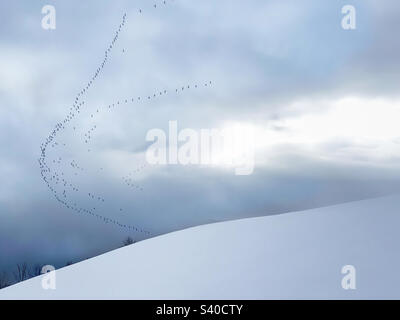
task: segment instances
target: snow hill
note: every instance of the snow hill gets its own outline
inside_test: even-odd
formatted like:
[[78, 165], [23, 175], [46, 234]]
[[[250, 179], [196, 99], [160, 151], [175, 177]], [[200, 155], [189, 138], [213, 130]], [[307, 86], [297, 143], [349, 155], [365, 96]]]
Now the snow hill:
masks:
[[[319, 299], [332, 298], [348, 299], [357, 298], [400, 298], [400, 231], [400, 196], [390, 196], [281, 215], [247, 219], [206, 225], [171, 233], [134, 244], [56, 271], [57, 290], [43, 290], [40, 276], [0, 291], [0, 299], [93, 299], [242, 299], [315, 298]], [[344, 290], [341, 285], [342, 276], [341, 270], [344, 265], [353, 265], [356, 269], [356, 290]]]

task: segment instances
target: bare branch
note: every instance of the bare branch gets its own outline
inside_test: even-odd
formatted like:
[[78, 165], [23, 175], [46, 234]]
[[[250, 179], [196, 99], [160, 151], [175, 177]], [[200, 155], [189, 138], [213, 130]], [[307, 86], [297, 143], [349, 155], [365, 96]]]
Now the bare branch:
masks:
[[28, 266], [26, 262], [25, 262], [21, 264], [17, 264], [17, 269], [15, 273], [14, 271], [14, 277], [17, 282], [23, 281], [29, 278], [28, 270]]
[[129, 237], [127, 238], [123, 241], [123, 246], [127, 246], [135, 243], [137, 242], [130, 237]]
[[5, 272], [1, 273], [0, 274], [0, 289], [4, 288], [11, 285], [11, 281], [10, 283], [8, 276]]

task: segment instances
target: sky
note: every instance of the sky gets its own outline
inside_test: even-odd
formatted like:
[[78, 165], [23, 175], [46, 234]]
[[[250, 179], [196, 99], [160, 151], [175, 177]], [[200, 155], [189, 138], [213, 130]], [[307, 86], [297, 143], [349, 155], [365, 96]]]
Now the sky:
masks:
[[[283, 213], [396, 193], [400, 191], [399, 157], [400, 131], [396, 120], [400, 112], [398, 82], [400, 40], [394, 35], [399, 26], [400, 5], [395, 1], [352, 0], [323, 2], [314, 0], [187, 1], [183, 0], [149, 1], [25, 1], [0, 3], [0, 199], [0, 270], [11, 270], [19, 263], [63, 265], [67, 262], [81, 260], [118, 247], [127, 236], [140, 240], [192, 226], [219, 221]], [[238, 176], [230, 165], [153, 165], [146, 162], [147, 132], [155, 128], [168, 132], [169, 121], [177, 121], [179, 129], [228, 129], [236, 126], [250, 128], [254, 134], [254, 169], [251, 175]], [[356, 7], [356, 30], [343, 30], [341, 8], [348, 3]], [[52, 4], [56, 10], [56, 30], [44, 30], [41, 25], [43, 5]], [[38, 161], [49, 135], [67, 117], [67, 121], [51, 143], [46, 144], [46, 165], [50, 172], [43, 172]], [[56, 198], [54, 191], [65, 202], [72, 204], [69, 208]], [[79, 101], [79, 114], [74, 100], [80, 92]]]

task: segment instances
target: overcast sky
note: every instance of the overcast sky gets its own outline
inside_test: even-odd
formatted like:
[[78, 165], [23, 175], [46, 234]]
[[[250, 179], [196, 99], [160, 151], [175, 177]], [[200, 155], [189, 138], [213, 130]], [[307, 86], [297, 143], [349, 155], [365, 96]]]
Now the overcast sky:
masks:
[[[0, 178], [0, 269], [8, 270], [19, 262], [61, 265], [115, 248], [129, 235], [138, 240], [194, 225], [224, 220], [281, 213], [400, 192], [400, 131], [397, 120], [400, 116], [398, 79], [400, 39], [395, 35], [399, 27], [400, 4], [393, 0], [383, 1], [251, 0], [153, 1], [74, 1], [26, 1], [0, 3]], [[254, 130], [255, 167], [252, 175], [236, 176], [231, 166], [166, 165], [156, 166], [146, 163], [146, 133], [153, 128], [167, 129], [170, 120], [177, 120], [179, 129], [228, 128], [238, 125]], [[81, 211], [71, 210], [57, 200], [42, 178], [38, 160], [41, 155], [41, 146], [57, 124], [68, 116], [77, 95], [94, 76], [123, 20], [120, 31], [103, 67], [91, 86], [79, 99], [84, 105], [65, 126], [46, 150], [47, 166], [61, 179], [57, 185], [55, 177], [50, 184], [70, 203], [74, 203]], [[56, 30], [45, 30], [41, 28], [42, 6], [50, 3], [56, 7]], [[341, 8], [347, 4], [355, 5], [357, 30], [343, 30]], [[105, 222], [105, 218], [143, 230], [150, 234]], [[61, 180], [69, 181], [66, 187]]]

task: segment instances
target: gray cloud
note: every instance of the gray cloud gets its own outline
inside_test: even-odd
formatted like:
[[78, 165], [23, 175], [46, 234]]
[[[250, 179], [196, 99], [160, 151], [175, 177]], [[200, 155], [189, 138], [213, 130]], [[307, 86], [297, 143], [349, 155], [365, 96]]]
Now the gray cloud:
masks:
[[[51, 164], [52, 168], [65, 172], [83, 192], [70, 197], [84, 208], [94, 206], [94, 201], [86, 197], [87, 190], [104, 195], [107, 201], [98, 208], [102, 215], [151, 230], [154, 235], [204, 223], [260, 215], [274, 214], [387, 194], [399, 190], [397, 170], [374, 164], [360, 165], [327, 162], [288, 146], [274, 150], [274, 165], [265, 164], [256, 169], [252, 176], [238, 177], [228, 170], [191, 167], [140, 168], [144, 165], [145, 135], [150, 128], [167, 128], [168, 120], [178, 120], [180, 127], [214, 128], [229, 120], [245, 121], [265, 126], [277, 120], [323, 111], [325, 106], [309, 103], [295, 109], [292, 104], [306, 98], [310, 101], [333, 100], [348, 96], [397, 98], [398, 94], [395, 79], [399, 71], [398, 54], [399, 40], [392, 36], [399, 22], [395, 18], [400, 6], [393, 1], [377, 4], [372, 1], [357, 2], [359, 29], [345, 32], [340, 27], [342, 1], [323, 3], [316, 1], [254, 1], [191, 2], [175, 1], [155, 10], [147, 1], [89, 1], [83, 4], [52, 1], [57, 10], [57, 30], [45, 31], [40, 28], [41, 4], [27, 1], [0, 6], [0, 29], [7, 30], [0, 46], [0, 68], [6, 76], [0, 80], [0, 175], [3, 181], [0, 190], [0, 267], [10, 267], [23, 260], [61, 265], [64, 261], [81, 259], [116, 247], [129, 232], [84, 215], [78, 215], [59, 205], [41, 180], [37, 160], [40, 155], [39, 146], [57, 122], [67, 115], [76, 95], [96, 70], [125, 12], [129, 16], [108, 63], [85, 98], [86, 108], [75, 123], [78, 130], [67, 129], [60, 137], [60, 149], [49, 151], [49, 161], [61, 155], [65, 163]], [[141, 96], [143, 100], [155, 93], [158, 98], [147, 102], [125, 105], [110, 112], [105, 108], [116, 101]], [[92, 139], [90, 156], [83, 141], [85, 132], [96, 123], [97, 127]], [[143, 191], [128, 189], [122, 178], [132, 173]], [[353, 141], [335, 141], [319, 147], [332, 151], [351, 145]], [[86, 170], [77, 176], [69, 164], [74, 159]], [[211, 80], [212, 85], [205, 88], [204, 83]], [[134, 234], [139, 240], [145, 236]]]

